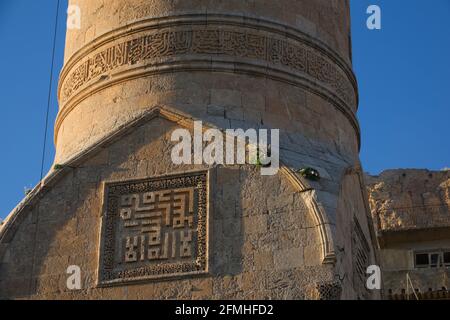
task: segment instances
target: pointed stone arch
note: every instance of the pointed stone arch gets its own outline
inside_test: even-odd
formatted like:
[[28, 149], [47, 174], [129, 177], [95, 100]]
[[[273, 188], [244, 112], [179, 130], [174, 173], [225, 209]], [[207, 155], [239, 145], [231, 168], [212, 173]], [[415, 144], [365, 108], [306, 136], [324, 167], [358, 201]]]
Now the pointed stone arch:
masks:
[[[4, 222], [0, 227], [0, 257], [2, 246], [6, 246], [26, 213], [26, 208], [31, 206], [35, 203], [54, 185], [63, 177], [67, 169], [75, 166], [103, 147], [119, 138], [137, 126], [153, 118], [159, 117], [175, 123], [185, 128], [189, 129], [193, 128], [195, 119], [190, 116], [181, 113], [166, 106], [155, 106], [142, 113], [126, 124], [122, 125], [109, 135], [101, 139], [84, 150], [74, 156], [65, 163], [59, 165], [61, 169], [57, 170], [53, 169], [47, 175], [28, 195], [8, 216]], [[321, 248], [321, 259], [323, 264], [334, 264], [336, 260], [334, 246], [334, 238], [333, 227], [325, 211], [319, 204], [315, 190], [301, 177], [290, 168], [283, 163], [282, 159], [280, 159], [280, 173], [285, 176], [288, 180], [300, 194], [308, 209], [308, 213], [314, 222], [318, 232]], [[222, 131], [223, 130], [208, 123], [204, 122], [204, 129], [216, 128]]]

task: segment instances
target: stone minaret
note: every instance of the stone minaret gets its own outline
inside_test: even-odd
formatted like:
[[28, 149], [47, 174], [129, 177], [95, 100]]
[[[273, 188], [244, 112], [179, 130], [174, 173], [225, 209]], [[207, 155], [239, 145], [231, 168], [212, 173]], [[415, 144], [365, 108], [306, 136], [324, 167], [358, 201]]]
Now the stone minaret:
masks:
[[[47, 176], [10, 215], [0, 230], [0, 298], [152, 298], [337, 299], [376, 298], [379, 294], [365, 289], [366, 267], [375, 263], [375, 245], [359, 161], [360, 131], [355, 114], [358, 106], [357, 86], [351, 63], [349, 0], [71, 0], [69, 4], [80, 6], [81, 29], [67, 30], [65, 65], [60, 75], [58, 115], [55, 126], [56, 155], [54, 168]], [[175, 165], [171, 157], [173, 131], [181, 128], [192, 132], [198, 119], [206, 129], [280, 129], [280, 171], [274, 176], [261, 176], [259, 165]], [[81, 287], [77, 290], [67, 284], [69, 266], [80, 271]], [[313, 168], [321, 175], [319, 180], [305, 172], [304, 168]]]

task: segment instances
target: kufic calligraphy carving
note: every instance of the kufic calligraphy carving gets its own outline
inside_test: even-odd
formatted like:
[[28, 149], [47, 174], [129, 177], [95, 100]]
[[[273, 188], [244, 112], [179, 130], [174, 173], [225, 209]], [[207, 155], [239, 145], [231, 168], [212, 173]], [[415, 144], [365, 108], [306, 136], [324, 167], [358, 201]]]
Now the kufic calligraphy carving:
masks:
[[208, 271], [207, 260], [207, 172], [199, 172], [138, 181], [111, 183], [105, 183], [105, 210], [103, 220], [99, 269], [99, 285], [105, 285], [133, 281], [162, 278], [192, 274], [204, 273]]

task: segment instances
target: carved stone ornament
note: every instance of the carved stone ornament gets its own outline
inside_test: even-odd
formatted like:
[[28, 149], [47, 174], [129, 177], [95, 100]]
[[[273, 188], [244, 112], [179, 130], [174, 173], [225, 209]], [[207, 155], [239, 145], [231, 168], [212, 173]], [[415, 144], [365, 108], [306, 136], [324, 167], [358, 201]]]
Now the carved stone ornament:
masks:
[[329, 88], [347, 104], [353, 107], [355, 103], [354, 89], [344, 71], [339, 68], [328, 58], [313, 48], [299, 42], [278, 37], [244, 30], [238, 31], [225, 29], [221, 27], [209, 27], [204, 29], [168, 31], [161, 31], [144, 35], [103, 48], [87, 57], [72, 70], [68, 76], [62, 78], [61, 102], [64, 103], [81, 88], [98, 77], [123, 66], [132, 66], [142, 63], [151, 64], [151, 61], [178, 56], [199, 55], [211, 55], [241, 59], [251, 59], [279, 67], [286, 68], [295, 75], [300, 73], [306, 74], [315, 81]]
[[204, 172], [187, 173], [146, 179], [142, 180], [105, 183], [104, 192], [104, 209], [102, 221], [98, 279], [98, 285], [111, 285], [139, 281], [208, 273], [208, 172]]
[[311, 289], [309, 293], [308, 299], [313, 300], [341, 300], [342, 288], [340, 281], [325, 281], [323, 282], [319, 282], [314, 285]]

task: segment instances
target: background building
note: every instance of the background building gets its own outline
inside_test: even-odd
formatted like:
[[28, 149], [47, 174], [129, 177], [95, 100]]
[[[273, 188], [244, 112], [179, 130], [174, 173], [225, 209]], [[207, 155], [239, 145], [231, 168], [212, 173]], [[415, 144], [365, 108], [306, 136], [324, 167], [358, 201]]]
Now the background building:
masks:
[[[438, 172], [423, 170], [399, 170], [388, 170], [377, 176], [366, 176], [368, 186], [369, 200], [380, 246], [380, 261], [383, 274], [385, 297], [393, 299], [416, 299], [412, 292], [417, 289], [417, 299], [450, 299], [449, 287], [450, 265], [450, 174], [448, 170]], [[409, 285], [409, 298], [406, 294]]]

